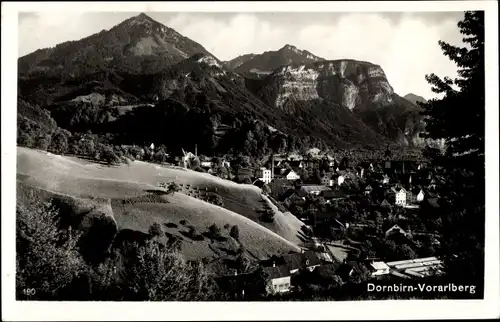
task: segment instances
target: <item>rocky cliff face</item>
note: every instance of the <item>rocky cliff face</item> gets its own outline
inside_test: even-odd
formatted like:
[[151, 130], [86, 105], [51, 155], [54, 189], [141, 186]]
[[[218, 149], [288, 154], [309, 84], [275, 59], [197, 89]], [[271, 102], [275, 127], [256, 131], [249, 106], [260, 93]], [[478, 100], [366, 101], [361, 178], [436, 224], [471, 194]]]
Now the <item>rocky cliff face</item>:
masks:
[[394, 91], [381, 67], [372, 63], [352, 60], [335, 60], [333, 61], [322, 61], [310, 64], [297, 66], [284, 66], [276, 70], [261, 82], [260, 86], [253, 85], [253, 89], [260, 98], [270, 105], [290, 113], [296, 112], [294, 107], [299, 105], [303, 108], [305, 103], [312, 110], [320, 101], [322, 106], [329, 105], [331, 109], [345, 108], [351, 111], [354, 117], [359, 118], [366, 126], [392, 141], [411, 146], [422, 144], [417, 135], [422, 128], [422, 124], [418, 106], [398, 96]]
[[351, 110], [369, 104], [391, 102], [394, 92], [387, 79], [384, 72], [380, 66], [369, 63], [350, 60], [337, 60], [316, 63], [297, 67], [287, 66], [282, 67], [269, 76], [265, 83], [272, 83], [279, 84], [273, 100], [273, 105], [280, 108], [287, 99], [304, 101], [303, 100], [321, 99], [334, 102]]

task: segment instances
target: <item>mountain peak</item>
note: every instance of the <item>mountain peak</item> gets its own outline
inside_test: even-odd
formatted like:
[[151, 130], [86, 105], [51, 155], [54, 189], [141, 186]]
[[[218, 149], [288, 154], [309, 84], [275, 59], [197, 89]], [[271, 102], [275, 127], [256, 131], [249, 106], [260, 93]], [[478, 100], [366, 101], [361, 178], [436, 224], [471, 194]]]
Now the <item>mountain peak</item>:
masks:
[[417, 94], [410, 93], [406, 95], [405, 94], [404, 98], [409, 101], [413, 103], [413, 104], [417, 104], [419, 102], [423, 103], [427, 103], [427, 100], [421, 96], [415, 95]]
[[257, 74], [261, 76], [270, 74], [271, 73], [278, 68], [285, 65], [302, 65], [320, 61], [324, 61], [324, 59], [314, 55], [308, 51], [299, 49], [295, 45], [287, 44], [280, 49], [273, 51], [267, 51], [261, 54], [255, 55], [246, 55], [238, 57], [227, 64], [228, 65], [232, 65], [234, 69], [237, 73], [248, 73]]
[[135, 16], [135, 18], [140, 19], [148, 19], [152, 20], [153, 19], [144, 13], [140, 13], [139, 15]]
[[[65, 73], [71, 74], [80, 73], [93, 73], [99, 70], [102, 66], [85, 67], [81, 72], [81, 66], [88, 66], [88, 61], [101, 61], [106, 68], [120, 68], [129, 72], [140, 73], [152, 73], [162, 70], [165, 66], [175, 64], [197, 53], [209, 53], [204, 47], [174, 30], [153, 19], [144, 12], [127, 19], [108, 30], [104, 30], [80, 40], [72, 42], [48, 52], [41, 58], [40, 53], [23, 57], [22, 62], [22, 73], [30, 73], [56, 66], [62, 66]], [[58, 75], [62, 73], [53, 67], [50, 72]], [[67, 63], [68, 59], [71, 63]]]
[[139, 13], [141, 14], [132, 17], [124, 21], [121, 25], [124, 25], [129, 27], [134, 26], [140, 26], [151, 27], [155, 26], [161, 29], [160, 27], [165, 27], [160, 23], [156, 21], [145, 13]]
[[297, 50], [297, 47], [289, 44], [286, 44], [285, 46], [280, 49], [284, 50], [283, 49], [293, 50]]

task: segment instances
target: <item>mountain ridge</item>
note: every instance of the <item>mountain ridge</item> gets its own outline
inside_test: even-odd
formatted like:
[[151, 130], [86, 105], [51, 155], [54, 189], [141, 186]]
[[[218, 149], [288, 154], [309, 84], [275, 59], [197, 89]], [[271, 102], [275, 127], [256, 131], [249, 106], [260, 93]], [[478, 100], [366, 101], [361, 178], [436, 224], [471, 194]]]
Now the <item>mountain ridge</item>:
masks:
[[323, 60], [325, 59], [317, 56], [306, 50], [300, 50], [295, 46], [287, 44], [277, 50], [272, 50], [266, 51], [260, 54], [248, 54], [239, 56], [234, 59], [227, 62], [227, 66], [231, 68], [234, 71], [245, 76], [261, 78], [271, 73], [275, 70], [285, 65], [297, 65], [310, 63]]
[[413, 103], [413, 104], [417, 104], [418, 102], [427, 103], [428, 100], [421, 96], [411, 93], [404, 95], [404, 97], [405, 99]]
[[[415, 133], [414, 129], [405, 125], [414, 123], [408, 112], [414, 105], [395, 94], [381, 67], [375, 64], [351, 59], [327, 60], [288, 44], [275, 51], [239, 56], [236, 69], [228, 66], [236, 61], [222, 62], [202, 46], [144, 14], [140, 14], [124, 21], [110, 29], [76, 41], [60, 44], [51, 49], [40, 50], [19, 59], [19, 94], [22, 99], [49, 111], [60, 127], [72, 131], [91, 130], [111, 134], [121, 139], [120, 144], [136, 141], [132, 135], [147, 141], [159, 136], [168, 144], [176, 147], [198, 143], [207, 145], [206, 153], [238, 151], [250, 154], [264, 154], [270, 149], [277, 150], [328, 145], [339, 148], [362, 147], [373, 148], [393, 141], [404, 142], [406, 133]], [[178, 136], [175, 132], [141, 127], [134, 123], [134, 116], [159, 127], [167, 124], [178, 131], [197, 125], [188, 135]], [[274, 68], [260, 78], [250, 76], [253, 67]], [[232, 129], [225, 137], [218, 137], [216, 127], [229, 124]], [[262, 130], [270, 126], [278, 131], [271, 133]], [[379, 125], [387, 121], [390, 127]], [[248, 73], [238, 72], [247, 69]]]
[[67, 41], [50, 48], [41, 49], [21, 57], [18, 60], [19, 73], [23, 76], [33, 74], [48, 76], [64, 73], [69, 76], [80, 75], [105, 70], [121, 70], [126, 72], [145, 73], [152, 73], [161, 71], [164, 66], [169, 66], [198, 53], [203, 53], [215, 56], [207, 51], [203, 46], [182, 35], [173, 29], [165, 26], [145, 14], [141, 13], [125, 20], [109, 29], [91, 35], [75, 41]]

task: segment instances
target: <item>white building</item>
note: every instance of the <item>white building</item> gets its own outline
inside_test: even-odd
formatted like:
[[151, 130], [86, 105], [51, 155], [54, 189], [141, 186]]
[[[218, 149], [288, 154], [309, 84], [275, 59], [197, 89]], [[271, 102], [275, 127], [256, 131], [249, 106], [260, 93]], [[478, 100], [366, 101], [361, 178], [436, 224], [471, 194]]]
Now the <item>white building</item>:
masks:
[[287, 180], [291, 181], [300, 179], [300, 175], [298, 175], [295, 171], [288, 169], [284, 174]]
[[330, 179], [328, 183], [328, 186], [333, 186], [335, 185], [340, 186], [344, 183], [345, 179], [345, 177], [344, 175], [340, 175], [334, 174]]
[[210, 168], [212, 167], [212, 162], [210, 161], [202, 161], [200, 164], [201, 167]]
[[259, 179], [265, 183], [268, 184], [272, 181], [271, 172], [272, 171], [267, 169], [263, 167], [259, 169], [258, 175]]
[[380, 261], [378, 262], [374, 262], [370, 263], [370, 269], [372, 272], [372, 276], [376, 276], [385, 275], [390, 273], [390, 267], [385, 263]]
[[273, 267], [265, 267], [264, 270], [268, 277], [266, 288], [266, 292], [272, 294], [288, 292], [291, 286], [291, 275], [289, 270], [286, 265], [275, 266], [273, 263]]
[[388, 262], [387, 264], [392, 270], [392, 272], [397, 272], [407, 277], [412, 278], [422, 278], [431, 274], [435, 273], [440, 274], [442, 269], [443, 265], [442, 261], [435, 257], [428, 257], [426, 258], [422, 258], [403, 260], [402, 261]]
[[417, 202], [422, 202], [424, 199], [425, 195], [423, 191], [424, 190], [419, 190], [421, 191], [417, 194], [416, 199]]
[[395, 204], [401, 206], [405, 206], [407, 202], [407, 193], [405, 189], [403, 188], [402, 188], [398, 190], [400, 191], [396, 191], [395, 196]]

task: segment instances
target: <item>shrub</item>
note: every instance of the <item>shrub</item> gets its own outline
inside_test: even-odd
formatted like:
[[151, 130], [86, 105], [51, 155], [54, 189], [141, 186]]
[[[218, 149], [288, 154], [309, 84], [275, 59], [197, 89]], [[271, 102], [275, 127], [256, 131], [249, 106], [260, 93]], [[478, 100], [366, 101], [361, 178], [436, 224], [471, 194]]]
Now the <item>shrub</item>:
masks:
[[[82, 234], [70, 229], [59, 229], [59, 213], [48, 203], [44, 203], [33, 196], [29, 196], [27, 204], [18, 203], [16, 211], [16, 299], [21, 300], [52, 300], [60, 298], [60, 294], [69, 288], [72, 282], [82, 274], [87, 268], [77, 248], [77, 243]], [[30, 296], [22, 293], [24, 289], [36, 289], [36, 294]]]
[[239, 227], [236, 225], [232, 226], [232, 227], [230, 231], [230, 236], [234, 238], [234, 239], [238, 239], [239, 237]]
[[230, 226], [227, 222], [224, 226], [224, 229], [229, 229]]
[[67, 153], [69, 147], [68, 142], [68, 137], [71, 135], [70, 132], [63, 130], [57, 130], [53, 135], [51, 139], [50, 147], [48, 148], [55, 153], [62, 154]]
[[178, 184], [172, 181], [172, 183], [171, 181], [167, 187], [167, 190], [168, 194], [172, 194], [172, 195], [176, 192], [180, 191], [180, 188]]
[[180, 222], [180, 224], [185, 226], [187, 224], [187, 220], [183, 219], [181, 220], [180, 220], [179, 224]]
[[168, 222], [170, 223], [165, 223], [165, 226], [168, 228], [176, 228], [178, 227], [177, 224], [173, 223]]
[[212, 224], [209, 228], [209, 232], [211, 236], [215, 237], [220, 236], [221, 232], [220, 228], [214, 223], [215, 224]]
[[35, 142], [34, 144], [36, 148], [43, 150], [47, 150], [49, 147], [51, 143], [51, 136], [47, 134], [42, 134], [37, 137], [36, 136]]
[[274, 222], [274, 212], [271, 210], [267, 210], [262, 216], [262, 220], [265, 222]]
[[160, 182], [158, 185], [159, 187], [167, 190], [167, 194], [171, 194], [172, 195], [176, 192], [180, 191], [180, 186], [174, 181], [172, 181], [168, 183], [164, 182]]
[[120, 159], [115, 153], [112, 147], [108, 146], [109, 145], [100, 144], [99, 149], [99, 156], [101, 160], [105, 162], [109, 165], [117, 164], [120, 163]]
[[161, 225], [158, 223], [154, 223], [149, 229], [149, 234], [154, 237], [159, 237], [163, 235], [163, 231]]
[[211, 192], [207, 194], [207, 201], [212, 203], [214, 204], [222, 207], [224, 204], [223, 198], [219, 195]]
[[213, 279], [209, 276], [202, 263], [188, 263], [179, 252], [166, 248], [151, 239], [144, 246], [135, 248], [131, 252], [131, 256], [127, 256], [123, 264], [115, 263], [121, 269], [121, 280], [124, 283], [121, 285], [123, 300], [154, 301], [185, 301], [214, 300], [217, 294], [216, 284]]

